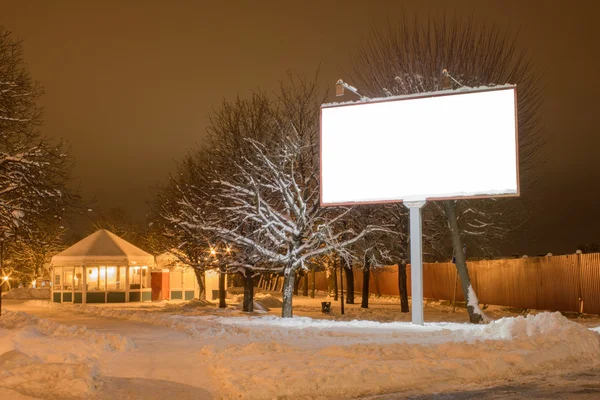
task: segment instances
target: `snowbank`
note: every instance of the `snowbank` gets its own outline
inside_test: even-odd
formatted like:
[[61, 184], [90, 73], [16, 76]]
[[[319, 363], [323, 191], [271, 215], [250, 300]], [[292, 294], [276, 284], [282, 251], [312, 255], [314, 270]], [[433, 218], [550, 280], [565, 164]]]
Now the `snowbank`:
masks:
[[14, 288], [9, 291], [2, 294], [3, 299], [25, 300], [38, 299], [50, 299], [51, 293], [50, 288], [38, 288], [40, 289], [32, 288]]
[[15, 390], [26, 395], [46, 398], [50, 392], [53, 397], [85, 397], [93, 393], [95, 386], [95, 367], [98, 359], [113, 351], [121, 351], [132, 347], [131, 341], [117, 334], [100, 334], [79, 326], [67, 326], [19, 312], [4, 311], [0, 321], [0, 387]]
[[[211, 321], [218, 317], [212, 316], [185, 316], [161, 312], [162, 311], [140, 310], [126, 310], [118, 308], [105, 307], [101, 307], [90, 305], [67, 305], [55, 303], [38, 301], [30, 301], [26, 304], [52, 308], [70, 309], [74, 312], [79, 312], [103, 317], [142, 322], [183, 332], [193, 337], [201, 337], [207, 335], [213, 335], [234, 334], [248, 330], [244, 328], [233, 328]], [[232, 311], [231, 309], [222, 309], [224, 313]]]
[[[600, 364], [600, 327], [593, 330], [565, 318], [559, 313], [542, 313], [525, 317], [504, 318], [485, 325], [450, 323], [430, 323], [420, 326], [405, 322], [339, 321], [299, 317], [284, 319], [273, 316], [234, 316], [237, 311], [228, 309], [217, 315], [174, 315], [161, 310], [125, 310], [116, 308], [72, 305], [68, 306], [32, 300], [28, 303], [61, 308], [95, 315], [143, 322], [185, 332], [194, 337], [194, 346], [189, 347], [189, 355], [209, 378], [220, 398], [228, 399], [303, 398], [345, 398], [408, 390], [432, 390], [432, 385], [437, 384], [455, 387], [469, 383], [502, 381], [548, 370], [588, 367]], [[87, 340], [88, 345], [93, 347], [93, 340]]]
[[[282, 301], [268, 293], [255, 293], [253, 302], [255, 311], [265, 312], [270, 310], [272, 308], [281, 308], [283, 305]], [[236, 295], [232, 296], [232, 302], [241, 304], [243, 301], [243, 294], [241, 295]]]
[[185, 311], [194, 309], [198, 308], [211, 307], [215, 307], [215, 303], [205, 300], [194, 299], [186, 302], [169, 303], [165, 306], [167, 309], [172, 310], [180, 309]]
[[[222, 348], [207, 346], [202, 349], [200, 356], [212, 364], [211, 372], [231, 398], [268, 398], [275, 395], [292, 398], [308, 398], [319, 396], [326, 398], [338, 398], [412, 389], [429, 388], [432, 382], [474, 382], [486, 380], [499, 380], [556, 367], [583, 364], [593, 365], [600, 361], [600, 335], [563, 317], [560, 313], [543, 313], [533, 316], [503, 319], [485, 326], [453, 324], [427, 324], [423, 327], [405, 323], [384, 324], [366, 321], [338, 322], [312, 320], [308, 318], [279, 319], [271, 317], [242, 319], [220, 318], [219, 323], [292, 330], [287, 337], [295, 339], [270, 343], [250, 343]], [[308, 346], [303, 344], [302, 339], [316, 329], [321, 331], [320, 340]], [[344, 329], [350, 331], [365, 331], [369, 333], [352, 341], [339, 332]]]
[[270, 294], [260, 293], [256, 293], [254, 297], [254, 300], [258, 303], [264, 307], [268, 309], [273, 308], [282, 308], [283, 304], [283, 302]]

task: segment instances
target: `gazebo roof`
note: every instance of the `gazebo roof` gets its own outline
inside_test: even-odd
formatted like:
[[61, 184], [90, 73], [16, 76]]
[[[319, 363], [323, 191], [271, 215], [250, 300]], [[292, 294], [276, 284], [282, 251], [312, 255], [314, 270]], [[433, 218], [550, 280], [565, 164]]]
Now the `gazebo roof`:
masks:
[[154, 266], [154, 256], [142, 250], [107, 230], [101, 229], [78, 242], [52, 258], [52, 265], [73, 265], [80, 266], [103, 265], [110, 265], [121, 266], [125, 265]]

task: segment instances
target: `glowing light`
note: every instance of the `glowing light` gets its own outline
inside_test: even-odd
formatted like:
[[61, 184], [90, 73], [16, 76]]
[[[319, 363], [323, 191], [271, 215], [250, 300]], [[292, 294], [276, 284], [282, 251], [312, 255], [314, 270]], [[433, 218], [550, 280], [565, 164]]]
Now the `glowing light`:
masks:
[[8, 281], [9, 277], [8, 276], [4, 276], [3, 279], [4, 281]]
[[216, 251], [215, 250], [211, 248], [210, 253], [211, 255], [215, 256], [216, 255]]
[[227, 247], [226, 250], [227, 253], [229, 253], [231, 249], [229, 248], [231, 247]]

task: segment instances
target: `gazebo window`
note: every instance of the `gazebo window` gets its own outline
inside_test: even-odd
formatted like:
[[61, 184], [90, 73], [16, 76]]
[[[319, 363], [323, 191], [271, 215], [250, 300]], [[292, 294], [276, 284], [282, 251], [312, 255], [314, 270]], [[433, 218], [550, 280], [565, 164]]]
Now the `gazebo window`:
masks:
[[55, 267], [54, 270], [54, 290], [62, 290], [62, 267]]
[[130, 289], [140, 289], [141, 287], [141, 267], [137, 266], [133, 266], [135, 267], [130, 267]]
[[121, 290], [125, 290], [126, 288], [126, 281], [127, 267], [119, 267], [119, 279], [117, 283], [119, 289]]
[[100, 267], [99, 268], [99, 275], [98, 279], [99, 283], [99, 290], [101, 291], [105, 291], [106, 289], [106, 267], [102, 266]]
[[126, 267], [109, 266], [111, 267], [106, 267], [107, 275], [107, 290], [122, 290], [125, 288], [126, 272]]
[[74, 284], [74, 290], [79, 291], [83, 290], [82, 289], [83, 281], [82, 276], [83, 278], [83, 268], [81, 267], [75, 267]]
[[150, 274], [146, 266], [142, 267], [136, 266], [132, 266], [134, 267], [130, 267], [130, 289], [134, 289], [149, 288], [150, 286]]
[[149, 269], [147, 266], [143, 266], [145, 267], [142, 267], [142, 281], [143, 285], [142, 287], [147, 289], [150, 288], [151, 288], [151, 274]]
[[64, 272], [64, 290], [72, 290], [73, 288], [73, 268], [63, 268]]
[[99, 279], [98, 267], [87, 267], [87, 290], [90, 291], [94, 291], [98, 290], [98, 283]]

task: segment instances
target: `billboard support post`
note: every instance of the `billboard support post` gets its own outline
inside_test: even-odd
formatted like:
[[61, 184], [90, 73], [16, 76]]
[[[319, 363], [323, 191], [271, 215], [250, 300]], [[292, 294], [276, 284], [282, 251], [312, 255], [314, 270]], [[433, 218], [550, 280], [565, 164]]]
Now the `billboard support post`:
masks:
[[403, 204], [408, 208], [410, 213], [409, 217], [410, 221], [410, 250], [411, 272], [411, 287], [412, 309], [412, 323], [416, 325], [424, 325], [423, 294], [423, 272], [422, 249], [422, 226], [421, 209], [425, 204], [425, 200], [420, 201], [407, 201]]

